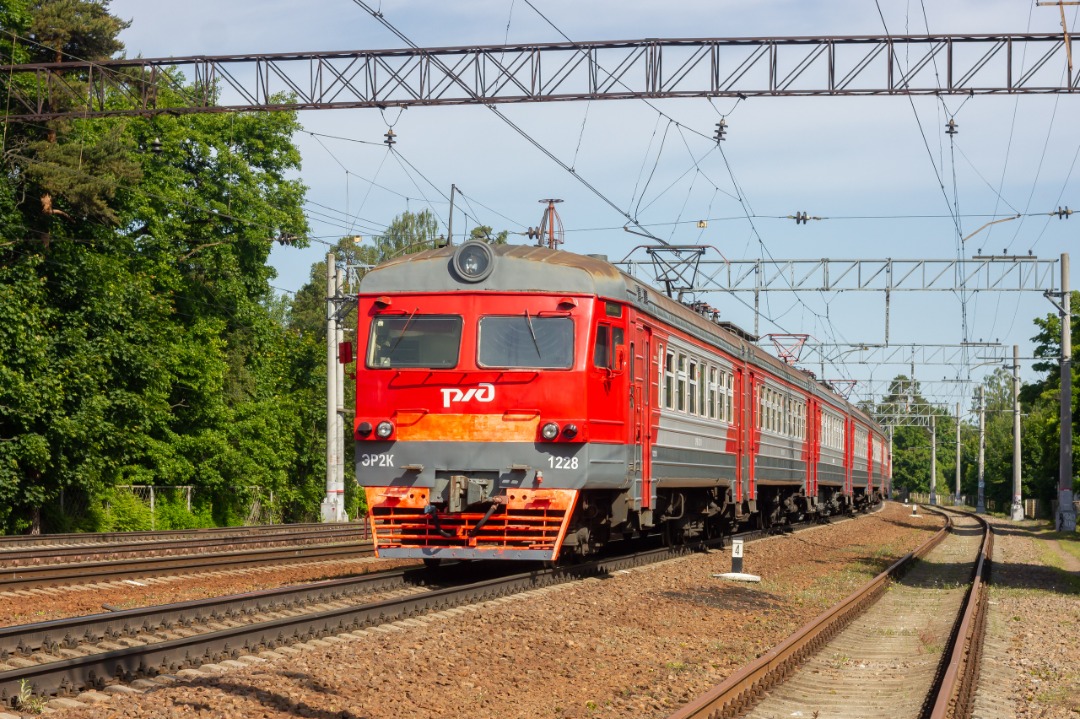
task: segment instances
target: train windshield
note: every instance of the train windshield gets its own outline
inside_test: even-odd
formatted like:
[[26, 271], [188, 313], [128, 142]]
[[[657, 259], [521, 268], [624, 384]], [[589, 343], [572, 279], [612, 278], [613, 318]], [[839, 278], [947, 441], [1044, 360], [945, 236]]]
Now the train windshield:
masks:
[[526, 314], [514, 316], [487, 316], [481, 318], [478, 342], [478, 365], [485, 367], [517, 367], [567, 369], [572, 366], [574, 354], [574, 321], [568, 317], [537, 317]]
[[373, 319], [367, 366], [371, 368], [452, 368], [457, 366], [462, 328], [461, 316], [439, 315], [418, 315], [414, 313], [410, 315], [377, 316]]

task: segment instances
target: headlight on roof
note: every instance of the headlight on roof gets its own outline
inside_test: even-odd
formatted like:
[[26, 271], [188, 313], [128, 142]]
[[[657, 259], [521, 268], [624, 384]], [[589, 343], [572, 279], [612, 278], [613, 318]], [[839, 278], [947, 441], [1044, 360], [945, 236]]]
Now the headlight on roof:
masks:
[[453, 266], [456, 274], [462, 279], [469, 282], [479, 282], [491, 274], [494, 262], [494, 255], [489, 245], [481, 241], [468, 241], [459, 247], [453, 256]]

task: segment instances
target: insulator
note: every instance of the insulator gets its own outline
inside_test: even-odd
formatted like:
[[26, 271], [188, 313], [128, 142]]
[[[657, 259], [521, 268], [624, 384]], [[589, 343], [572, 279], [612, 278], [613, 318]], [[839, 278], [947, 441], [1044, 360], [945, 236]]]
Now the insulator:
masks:
[[391, 146], [396, 143], [395, 142], [396, 135], [391, 127], [384, 136], [385, 136], [384, 144]]
[[716, 125], [715, 139], [718, 143], [721, 141], [725, 140], [726, 133], [727, 129], [727, 124], [725, 120], [721, 119]]
[[1063, 208], [1059, 207], [1056, 212], [1049, 213], [1055, 215], [1060, 219], [1068, 219], [1074, 211], [1067, 206]]
[[952, 117], [946, 125], [946, 134], [950, 135], [954, 135], [958, 133], [958, 125]]

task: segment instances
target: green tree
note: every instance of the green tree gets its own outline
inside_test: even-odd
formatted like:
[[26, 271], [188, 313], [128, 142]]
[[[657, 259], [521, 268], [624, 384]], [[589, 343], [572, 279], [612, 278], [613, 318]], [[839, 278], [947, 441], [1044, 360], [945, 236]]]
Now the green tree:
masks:
[[[304, 237], [303, 184], [291, 177], [301, 161], [291, 136], [299, 126], [291, 112], [55, 122], [45, 126], [5, 126], [8, 142], [0, 198], [0, 526], [10, 532], [40, 527], [41, 508], [67, 488], [103, 500], [114, 486], [124, 484], [195, 484], [219, 523], [240, 521], [247, 502], [259, 495], [299, 516], [310, 516], [322, 486], [312, 482], [310, 378], [294, 358], [303, 354], [303, 341], [290, 331], [287, 304], [275, 298], [269, 284], [275, 273], [266, 264], [272, 243]], [[20, 30], [9, 56], [54, 61], [56, 53], [94, 60], [122, 49], [115, 34], [127, 24], [107, 15], [108, 2], [0, 0], [0, 17]], [[160, 87], [159, 105], [181, 104], [182, 76]], [[105, 100], [121, 107], [127, 99], [113, 96]]]
[[[1024, 415], [1022, 430], [1023, 483], [1025, 496], [1033, 496], [1048, 501], [1056, 500], [1060, 465], [1060, 404], [1061, 378], [1059, 361], [1061, 350], [1061, 319], [1058, 313], [1049, 313], [1043, 317], [1033, 320], [1038, 332], [1032, 338], [1036, 345], [1035, 355], [1044, 359], [1032, 365], [1035, 371], [1045, 373], [1043, 378], [1021, 388], [1021, 401]], [[1079, 426], [1078, 403], [1080, 399], [1080, 375], [1074, 362], [1072, 366], [1070, 392], [1073, 427]], [[1073, 291], [1071, 295], [1071, 331], [1073, 347], [1080, 346], [1080, 292]], [[1074, 430], [1072, 441], [1074, 457], [1080, 449], [1080, 442]], [[1074, 463], [1073, 490], [1077, 490], [1077, 467]]]
[[901, 419], [933, 413], [935, 422], [935, 436], [931, 435], [929, 421], [915, 425], [905, 425], [902, 420], [895, 428], [893, 434], [893, 486], [898, 489], [908, 489], [919, 492], [928, 492], [930, 487], [932, 462], [931, 441], [937, 441], [937, 465], [934, 480], [935, 491], [939, 496], [952, 493], [950, 478], [954, 476], [955, 464], [954, 442], [956, 421], [945, 408], [936, 407], [926, 410], [931, 404], [922, 394], [919, 382], [900, 373], [891, 381], [889, 391], [882, 399], [876, 408], [870, 408], [871, 412]]
[[[303, 390], [309, 398], [307, 406], [312, 410], [304, 425], [312, 427], [312, 436], [323, 430], [326, 386], [325, 366], [327, 305], [326, 300], [326, 261], [320, 261], [312, 265], [309, 282], [298, 291], [290, 304], [287, 323], [297, 348], [292, 357], [294, 375], [310, 380]], [[382, 234], [374, 236], [368, 243], [355, 236], [344, 237], [327, 250], [334, 255], [336, 266], [351, 268], [345, 294], [355, 294], [359, 289], [354, 283], [364, 275], [365, 268], [395, 257], [431, 249], [439, 245], [438, 220], [430, 210], [414, 213], [407, 211], [397, 216]], [[363, 497], [356, 491], [352, 463], [345, 462], [347, 510], [352, 517], [366, 509]], [[509, 233], [505, 230], [495, 234], [490, 226], [477, 226], [470, 231], [470, 239], [487, 241], [501, 244], [506, 242]], [[320, 437], [319, 443], [312, 443], [307, 454], [312, 473], [323, 474], [325, 466], [324, 443]], [[352, 421], [345, 421], [346, 457], [350, 457], [353, 450]], [[355, 407], [355, 385], [347, 380], [345, 391], [345, 407]], [[355, 342], [355, 312], [346, 317], [346, 339]], [[357, 347], [355, 352], [362, 358], [364, 349]]]

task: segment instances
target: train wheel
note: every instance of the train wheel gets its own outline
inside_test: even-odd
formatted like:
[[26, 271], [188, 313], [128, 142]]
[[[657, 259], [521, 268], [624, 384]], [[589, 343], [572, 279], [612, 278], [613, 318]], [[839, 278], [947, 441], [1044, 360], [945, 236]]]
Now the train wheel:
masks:
[[423, 562], [426, 568], [430, 570], [435, 570], [439, 568], [442, 562], [441, 558], [423, 558]]
[[673, 520], [664, 522], [663, 535], [665, 545], [671, 547], [680, 546], [685, 543], [685, 537], [683, 531], [682, 525]]

